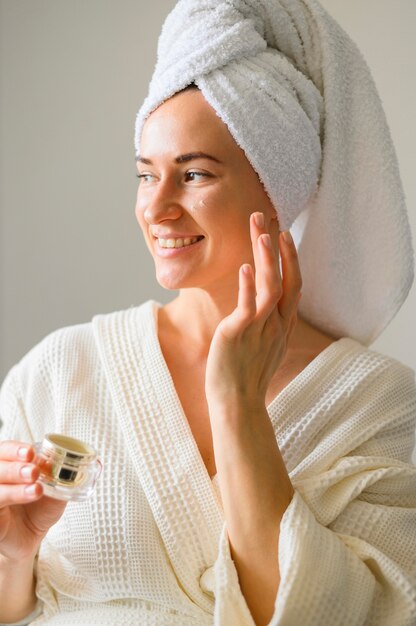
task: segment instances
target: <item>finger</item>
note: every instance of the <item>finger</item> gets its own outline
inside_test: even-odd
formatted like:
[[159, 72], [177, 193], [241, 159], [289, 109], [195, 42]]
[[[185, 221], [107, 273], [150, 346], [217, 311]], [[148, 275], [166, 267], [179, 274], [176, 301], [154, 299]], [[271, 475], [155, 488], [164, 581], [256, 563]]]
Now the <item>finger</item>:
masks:
[[256, 313], [256, 298], [254, 272], [250, 264], [245, 264], [240, 267], [239, 276], [239, 286], [237, 306], [229, 316], [221, 322], [222, 330], [227, 338], [231, 338], [236, 336], [244, 330], [253, 319]]
[[23, 486], [25, 485], [0, 485], [0, 508], [7, 506], [19, 504], [23, 504], [37, 500], [43, 495], [43, 488], [41, 484], [37, 483], [32, 483], [34, 484]]
[[282, 271], [283, 276], [282, 281], [282, 296], [279, 302], [278, 306], [281, 316], [287, 321], [289, 321], [296, 306], [302, 285], [302, 280], [297, 251], [291, 235], [289, 231], [283, 231], [279, 237], [279, 244], [281, 247]]
[[257, 291], [257, 274], [259, 267], [260, 269], [261, 261], [260, 252], [258, 244], [258, 240], [259, 236], [266, 232], [265, 225], [265, 221], [264, 214], [260, 212], [253, 212], [250, 217], [250, 235], [253, 255], [254, 263], [254, 271], [256, 291]]
[[298, 319], [297, 311], [295, 310], [290, 319], [287, 331], [287, 338], [289, 338], [293, 331], [297, 323]]
[[35, 455], [34, 449], [30, 443], [13, 440], [6, 440], [0, 442], [0, 460], [11, 461], [16, 461], [18, 460], [30, 462], [32, 461]]
[[250, 233], [252, 241], [253, 255], [255, 260], [259, 261], [258, 247], [256, 245], [257, 240], [260, 235], [268, 232], [272, 238], [273, 247], [276, 257], [279, 258], [278, 234], [279, 232], [277, 219], [271, 218], [269, 225], [266, 225], [265, 216], [262, 212], [253, 212], [250, 217]]
[[264, 225], [264, 215], [261, 213], [252, 213], [250, 223], [250, 232], [252, 243], [255, 268], [255, 283], [257, 296], [257, 310], [259, 317], [263, 322], [276, 304], [281, 288], [281, 281], [278, 258], [278, 244], [273, 245], [270, 235]]
[[240, 267], [239, 278], [238, 309], [240, 318], [242, 323], [249, 323], [256, 314], [256, 294], [253, 268], [249, 264], [245, 264]]
[[282, 293], [282, 285], [278, 261], [275, 253], [273, 249], [273, 245], [270, 234], [267, 233], [260, 236], [258, 245], [260, 252], [261, 264], [256, 273], [257, 305], [257, 309], [258, 317], [265, 322], [268, 317], [273, 311], [277, 310], [277, 305]]
[[40, 472], [40, 470], [38, 466], [34, 464], [5, 461], [0, 461], [0, 484], [27, 483], [31, 483], [38, 479]]
[[255, 267], [260, 265], [261, 259], [258, 244], [258, 239], [262, 234], [269, 233], [272, 238], [272, 247], [275, 253], [276, 258], [279, 259], [279, 254], [278, 235], [279, 231], [276, 219], [272, 219], [269, 226], [266, 226], [264, 214], [260, 212], [251, 213], [250, 220], [250, 234], [252, 242], [253, 254], [255, 263]]

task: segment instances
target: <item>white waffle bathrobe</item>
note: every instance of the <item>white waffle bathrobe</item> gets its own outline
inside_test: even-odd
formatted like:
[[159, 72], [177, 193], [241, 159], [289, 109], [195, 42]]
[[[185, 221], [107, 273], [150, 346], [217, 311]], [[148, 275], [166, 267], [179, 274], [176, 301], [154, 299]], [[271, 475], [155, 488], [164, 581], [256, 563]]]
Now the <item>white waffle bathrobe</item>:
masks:
[[[39, 342], [9, 373], [1, 389], [0, 412], [4, 424], [1, 437], [37, 442], [47, 432], [60, 432], [87, 441], [99, 451], [104, 467], [93, 497], [87, 502], [69, 503], [61, 520], [51, 528], [40, 549], [37, 565], [37, 594], [43, 604], [43, 613], [32, 624], [80, 626], [251, 626], [255, 625], [239, 586], [237, 572], [231, 558], [218, 483], [208, 475], [177, 396], [156, 335], [157, 303], [150, 301], [141, 306], [94, 318], [92, 322], [60, 329]], [[413, 371], [392, 359], [371, 351], [350, 338], [342, 338], [328, 347], [275, 398], [267, 408], [296, 493], [282, 520], [278, 555], [281, 581], [270, 626], [414, 626], [416, 622], [416, 468], [409, 463], [414, 443], [416, 396]]]

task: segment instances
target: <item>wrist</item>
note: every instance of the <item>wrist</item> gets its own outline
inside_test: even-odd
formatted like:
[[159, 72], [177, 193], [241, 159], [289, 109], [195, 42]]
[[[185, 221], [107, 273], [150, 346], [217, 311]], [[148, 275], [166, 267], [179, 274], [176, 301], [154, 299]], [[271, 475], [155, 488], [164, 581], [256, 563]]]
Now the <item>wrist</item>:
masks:
[[19, 559], [12, 559], [0, 554], [0, 596], [2, 600], [0, 608], [0, 623], [13, 623], [25, 620], [27, 616], [31, 615], [36, 606], [37, 600], [35, 589], [35, 555]]
[[26, 556], [18, 558], [9, 557], [2, 554], [0, 554], [0, 568], [3, 570], [9, 569], [15, 571], [19, 569], [27, 570], [28, 566], [33, 565], [37, 554], [37, 550], [34, 552]]
[[246, 421], [252, 418], [256, 421], [264, 416], [268, 416], [265, 399], [251, 397], [238, 394], [230, 394], [225, 397], [217, 396], [207, 399], [208, 410], [211, 420], [219, 420], [234, 423], [240, 420]]

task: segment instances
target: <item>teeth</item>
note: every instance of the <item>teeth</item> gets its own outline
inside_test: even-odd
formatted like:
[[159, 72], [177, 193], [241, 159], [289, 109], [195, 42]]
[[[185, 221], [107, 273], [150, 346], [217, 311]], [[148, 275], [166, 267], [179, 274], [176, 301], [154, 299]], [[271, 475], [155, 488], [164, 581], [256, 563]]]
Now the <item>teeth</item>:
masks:
[[184, 238], [172, 239], [174, 238], [168, 239], [158, 238], [158, 243], [161, 248], [179, 248], [187, 246], [197, 242], [199, 237], [193, 237], [191, 238]]

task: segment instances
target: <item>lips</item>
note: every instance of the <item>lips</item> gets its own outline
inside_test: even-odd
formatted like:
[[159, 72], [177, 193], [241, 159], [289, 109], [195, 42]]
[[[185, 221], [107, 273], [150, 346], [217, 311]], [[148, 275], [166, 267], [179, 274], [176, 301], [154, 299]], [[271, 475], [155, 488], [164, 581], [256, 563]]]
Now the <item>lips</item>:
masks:
[[176, 238], [170, 237], [166, 238], [158, 237], [157, 239], [159, 247], [164, 248], [180, 248], [195, 244], [204, 237], [202, 236], [188, 236], [184, 237], [174, 237]]
[[198, 248], [203, 242], [205, 238], [204, 236], [197, 236], [193, 237], [188, 237], [175, 239], [171, 238], [166, 240], [159, 238], [155, 238], [155, 252], [157, 256], [169, 258], [178, 255], [185, 254]]

